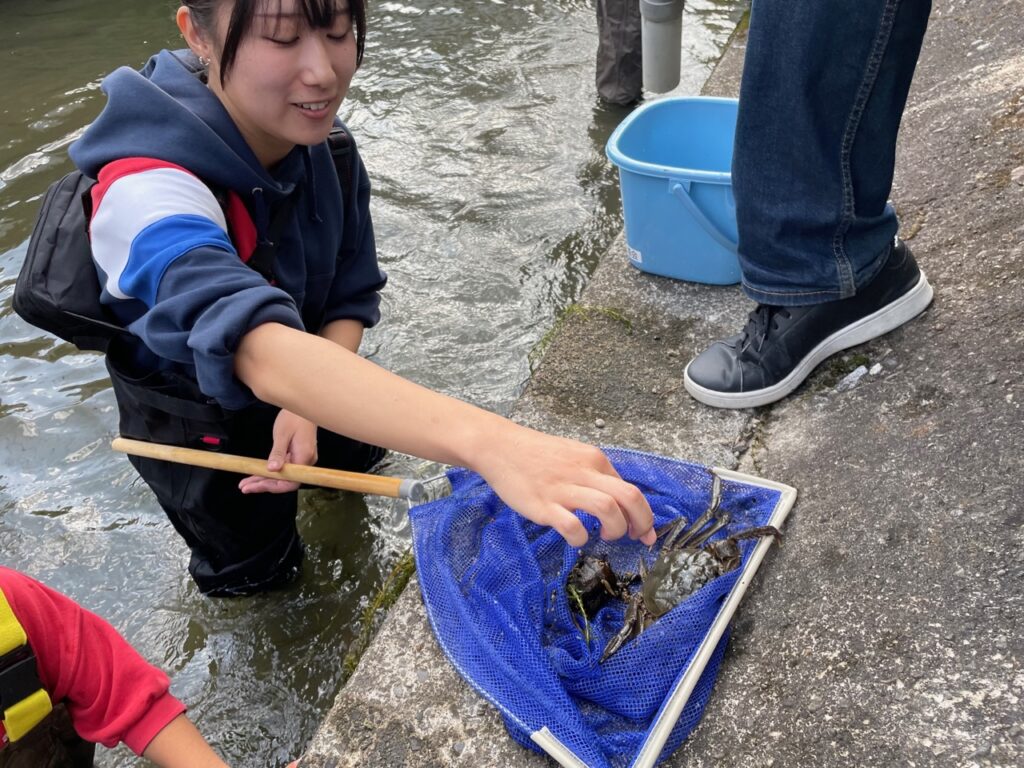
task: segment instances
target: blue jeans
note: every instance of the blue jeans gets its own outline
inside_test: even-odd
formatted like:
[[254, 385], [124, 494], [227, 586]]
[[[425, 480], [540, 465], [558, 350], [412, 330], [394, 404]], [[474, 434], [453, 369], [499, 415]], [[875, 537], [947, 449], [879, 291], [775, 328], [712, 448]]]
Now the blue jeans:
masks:
[[759, 303], [794, 306], [813, 304], [850, 297], [881, 270], [898, 227], [895, 211], [887, 202], [892, 182], [897, 133], [928, 20], [931, 0], [753, 0], [746, 56], [742, 78], [732, 171], [744, 292]]

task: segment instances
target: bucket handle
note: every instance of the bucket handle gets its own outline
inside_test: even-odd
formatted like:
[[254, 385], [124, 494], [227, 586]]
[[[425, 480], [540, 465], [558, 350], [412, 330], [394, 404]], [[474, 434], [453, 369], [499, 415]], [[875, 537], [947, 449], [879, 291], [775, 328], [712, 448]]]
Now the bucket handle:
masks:
[[670, 190], [679, 200], [687, 211], [700, 225], [712, 239], [716, 241], [719, 245], [733, 253], [737, 253], [737, 243], [728, 237], [712, 222], [708, 218], [691, 197], [688, 190], [690, 182], [672, 181], [670, 185]]

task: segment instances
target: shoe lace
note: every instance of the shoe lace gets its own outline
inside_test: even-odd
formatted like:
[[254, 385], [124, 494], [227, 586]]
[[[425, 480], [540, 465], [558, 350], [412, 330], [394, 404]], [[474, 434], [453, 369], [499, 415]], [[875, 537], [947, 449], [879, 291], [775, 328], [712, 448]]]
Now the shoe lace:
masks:
[[747, 323], [742, 332], [743, 338], [740, 347], [745, 348], [752, 344], [759, 353], [770, 330], [778, 330], [778, 318], [787, 319], [792, 315], [787, 308], [778, 306], [760, 304], [749, 314]]

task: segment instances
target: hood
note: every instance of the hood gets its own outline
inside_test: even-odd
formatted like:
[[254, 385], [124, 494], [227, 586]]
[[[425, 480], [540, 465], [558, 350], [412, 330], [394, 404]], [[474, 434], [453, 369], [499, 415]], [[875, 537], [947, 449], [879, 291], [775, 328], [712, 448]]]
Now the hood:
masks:
[[152, 57], [140, 71], [123, 66], [106, 77], [101, 86], [109, 100], [99, 116], [69, 149], [70, 156], [80, 170], [95, 179], [102, 167], [113, 160], [128, 157], [150, 157], [182, 165], [209, 183], [235, 190], [244, 198], [265, 197], [268, 203], [289, 195], [309, 164], [309, 148], [297, 147], [276, 166], [273, 175], [263, 168], [220, 101], [201, 79], [202, 68], [194, 54], [187, 50], [173, 52], [165, 50]]

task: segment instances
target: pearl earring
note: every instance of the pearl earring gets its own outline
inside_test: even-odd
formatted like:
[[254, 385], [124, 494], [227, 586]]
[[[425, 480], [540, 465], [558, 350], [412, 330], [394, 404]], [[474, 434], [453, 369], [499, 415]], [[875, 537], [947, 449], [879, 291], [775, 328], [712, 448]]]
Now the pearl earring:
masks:
[[209, 67], [210, 62], [209, 58], [203, 56], [199, 56], [198, 58], [200, 63], [203, 67]]

